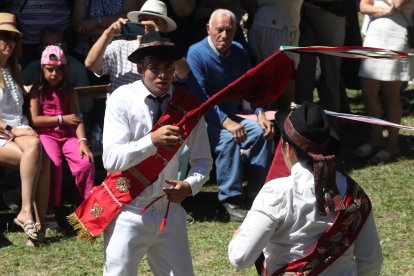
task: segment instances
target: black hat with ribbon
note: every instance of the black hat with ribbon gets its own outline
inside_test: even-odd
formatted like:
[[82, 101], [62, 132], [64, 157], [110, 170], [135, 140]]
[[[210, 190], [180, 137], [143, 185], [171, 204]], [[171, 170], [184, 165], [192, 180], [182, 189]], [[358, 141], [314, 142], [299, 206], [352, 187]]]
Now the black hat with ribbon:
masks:
[[152, 32], [143, 36], [138, 49], [128, 56], [128, 60], [134, 63], [140, 63], [144, 57], [149, 56], [157, 56], [175, 61], [176, 61], [184, 57], [185, 52], [175, 46], [175, 44], [167, 37], [165, 33], [159, 32]]
[[[315, 180], [315, 189], [317, 201], [317, 205], [319, 213], [325, 215], [327, 207], [335, 207], [335, 211], [343, 210], [344, 207], [339, 194], [336, 184], [336, 179], [335, 156], [339, 148], [339, 143], [335, 133], [330, 126], [327, 116], [321, 107], [313, 103], [305, 102], [303, 104], [292, 109], [278, 111], [275, 116], [277, 125], [281, 132], [282, 137], [298, 151], [309, 157], [313, 162], [313, 172]], [[327, 200], [332, 202], [333, 206], [325, 206]]]
[[339, 143], [336, 134], [330, 126], [327, 116], [321, 107], [315, 104], [307, 102], [304, 102], [303, 104], [292, 109], [284, 109], [277, 112], [275, 116], [276, 122], [284, 138], [289, 141], [289, 142], [309, 155], [314, 154], [318, 154], [331, 155], [336, 154], [339, 148]]

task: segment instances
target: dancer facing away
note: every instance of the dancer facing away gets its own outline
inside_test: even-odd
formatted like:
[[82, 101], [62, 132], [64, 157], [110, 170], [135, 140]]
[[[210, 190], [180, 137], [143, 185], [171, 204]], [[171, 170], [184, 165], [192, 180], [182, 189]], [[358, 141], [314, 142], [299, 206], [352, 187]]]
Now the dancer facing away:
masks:
[[335, 154], [339, 146], [329, 124], [328, 119], [321, 107], [305, 101], [298, 109], [279, 111], [276, 115], [276, 121], [282, 136], [282, 152], [287, 166], [291, 172], [290, 176], [272, 180], [264, 185], [255, 200], [252, 207], [243, 223], [235, 233], [228, 247], [229, 260], [236, 268], [240, 269], [252, 266], [263, 250], [265, 261], [261, 275], [303, 274], [316, 275], [379, 275], [383, 258], [380, 244], [369, 198], [359, 186], [350, 178], [335, 170]]

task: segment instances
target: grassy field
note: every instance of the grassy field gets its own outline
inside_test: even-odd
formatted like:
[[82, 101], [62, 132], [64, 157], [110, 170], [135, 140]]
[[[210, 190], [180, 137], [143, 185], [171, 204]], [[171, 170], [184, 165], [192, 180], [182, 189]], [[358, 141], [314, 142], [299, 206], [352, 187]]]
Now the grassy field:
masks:
[[[375, 216], [385, 259], [381, 275], [411, 275], [414, 268], [414, 239], [414, 228], [411, 223], [414, 218], [414, 132], [402, 130], [400, 142], [403, 155], [395, 162], [373, 166], [365, 160], [356, 159], [350, 152], [367, 138], [367, 126], [361, 123], [347, 123], [341, 128], [340, 135], [342, 143], [342, 149], [339, 155], [339, 167], [353, 177], [365, 189], [372, 199]], [[0, 275], [100, 275], [102, 271], [103, 248], [101, 236], [94, 244], [86, 242], [78, 242], [74, 240], [73, 232], [66, 228], [63, 219], [66, 210], [62, 210], [62, 224], [66, 231], [50, 233], [46, 240], [46, 244], [38, 248], [29, 248], [25, 246], [25, 235], [11, 223], [14, 214], [4, 208], [0, 213], [0, 220], [2, 232], [0, 243]], [[205, 186], [200, 194], [185, 203], [186, 209], [197, 219], [188, 225], [188, 229], [193, 259], [193, 263], [196, 275], [256, 275], [253, 268], [243, 271], [237, 271], [233, 269], [227, 259], [227, 245], [234, 231], [238, 227], [238, 223], [228, 222], [223, 209], [216, 200], [217, 189], [212, 182]], [[414, 94], [411, 90], [406, 92], [409, 101], [405, 103], [405, 113], [402, 123], [406, 125], [414, 125]], [[359, 92], [348, 92], [353, 112], [357, 113], [364, 112], [361, 103], [361, 96]], [[147, 263], [143, 261], [139, 268], [139, 275], [151, 275]]]

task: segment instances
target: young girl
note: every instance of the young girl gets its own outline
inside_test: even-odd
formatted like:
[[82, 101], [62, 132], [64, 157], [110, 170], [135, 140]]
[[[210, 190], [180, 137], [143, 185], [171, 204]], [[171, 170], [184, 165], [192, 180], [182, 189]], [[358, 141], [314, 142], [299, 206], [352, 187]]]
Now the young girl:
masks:
[[75, 182], [77, 189], [77, 195], [79, 203], [88, 197], [94, 185], [94, 180], [95, 170], [93, 162], [93, 155], [87, 144], [84, 126], [80, 114], [77, 94], [69, 85], [67, 74], [66, 59], [62, 50], [57, 46], [50, 45], [43, 51], [41, 59], [41, 78], [39, 83], [33, 86], [31, 93], [30, 110], [32, 123], [39, 135], [44, 148], [51, 160], [51, 185], [48, 216], [52, 222], [55, 221], [51, 212], [53, 208], [61, 206], [62, 176], [62, 154], [64, 155], [68, 164], [72, 174], [75, 178]]

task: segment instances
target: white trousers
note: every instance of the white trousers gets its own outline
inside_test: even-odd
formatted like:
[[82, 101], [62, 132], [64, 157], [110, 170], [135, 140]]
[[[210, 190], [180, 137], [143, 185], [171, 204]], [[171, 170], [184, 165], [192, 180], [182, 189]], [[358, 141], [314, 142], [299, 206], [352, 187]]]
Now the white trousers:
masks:
[[166, 210], [168, 201], [164, 197], [146, 210], [144, 214], [139, 213], [143, 208], [130, 205], [125, 206], [119, 215], [109, 226], [104, 233], [104, 249], [105, 255], [103, 275], [112, 275], [116, 276], [127, 275], [137, 275], [138, 266], [143, 257], [147, 254], [147, 259], [153, 275], [158, 275], [162, 276], [169, 275], [189, 276], [194, 275], [188, 241], [186, 226], [186, 211], [182, 208], [180, 204], [171, 203], [164, 233], [160, 231], [160, 226]]

